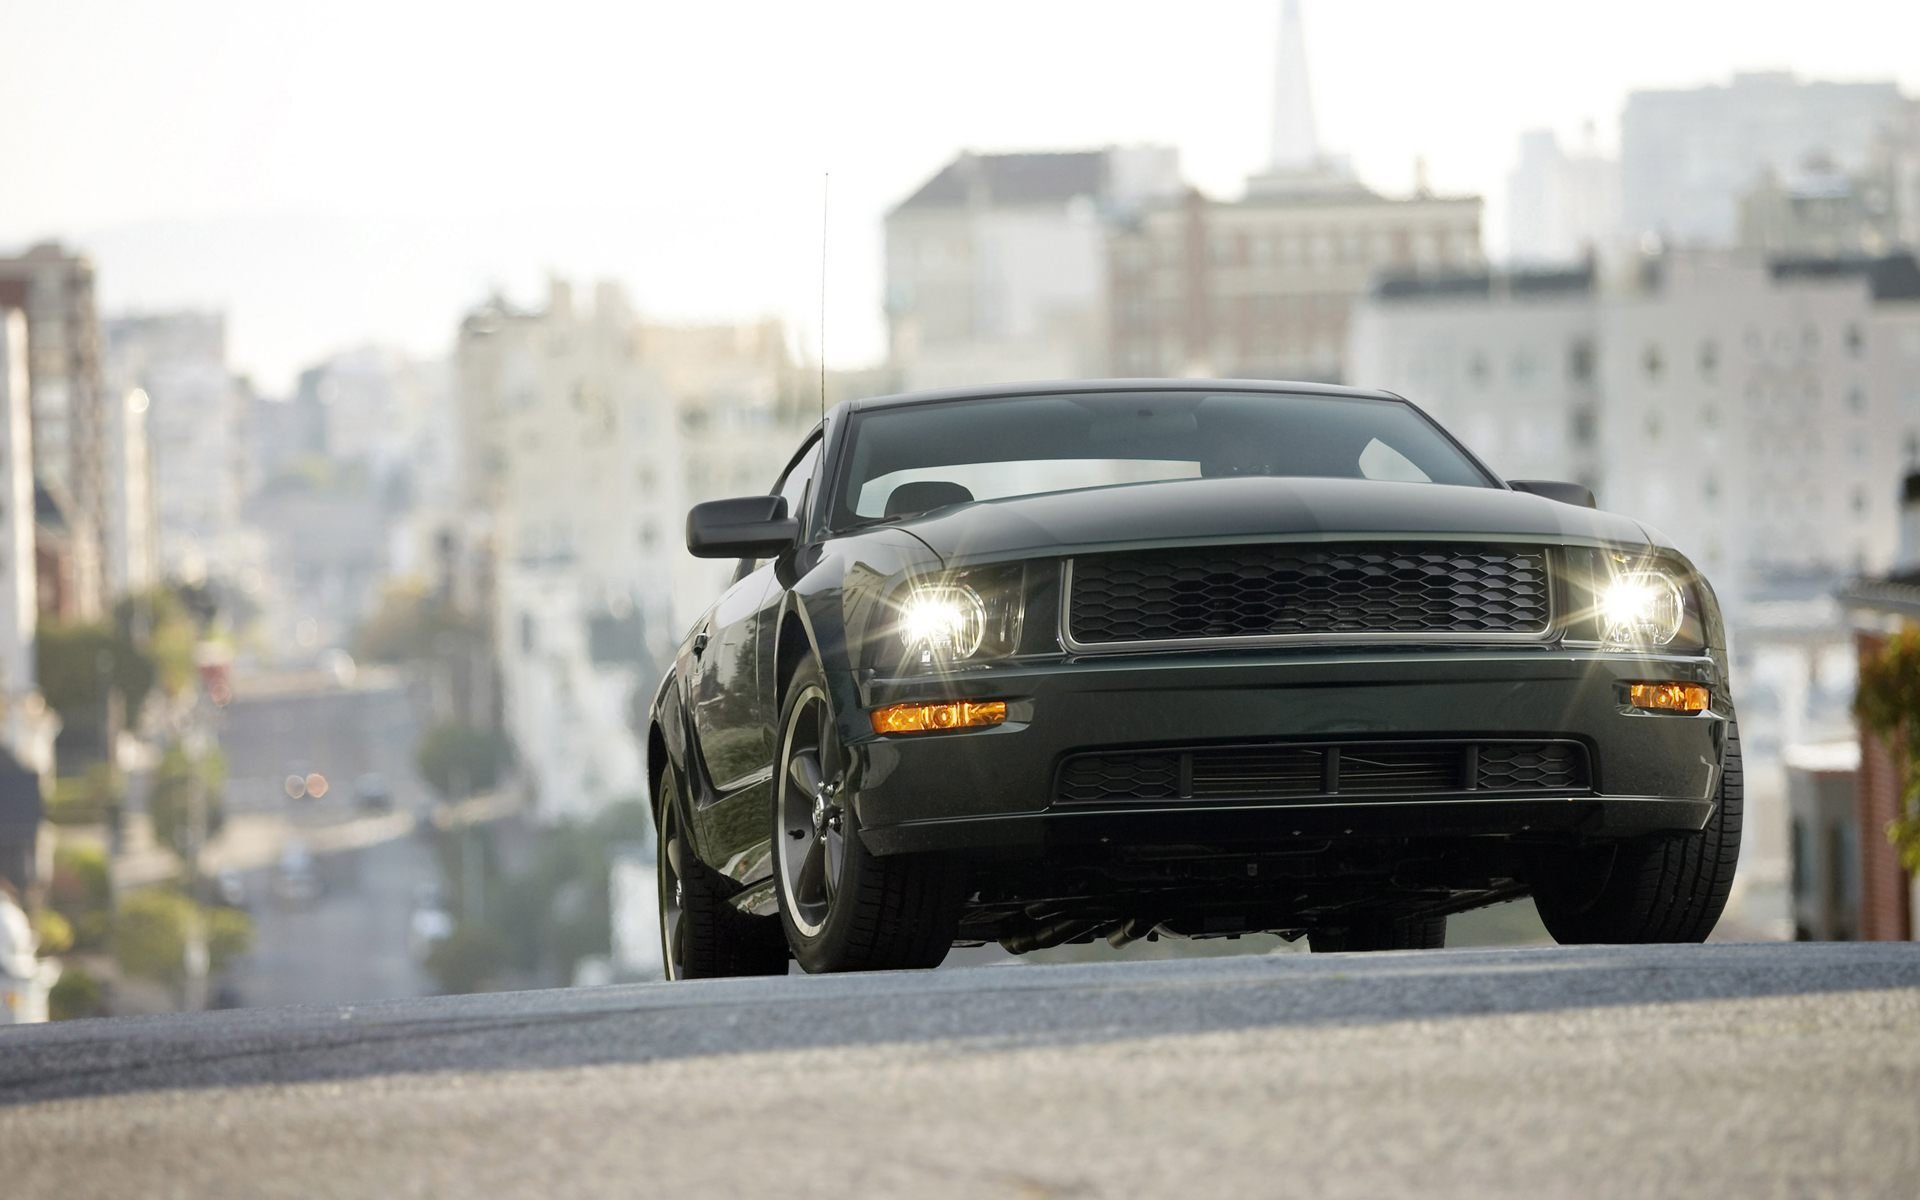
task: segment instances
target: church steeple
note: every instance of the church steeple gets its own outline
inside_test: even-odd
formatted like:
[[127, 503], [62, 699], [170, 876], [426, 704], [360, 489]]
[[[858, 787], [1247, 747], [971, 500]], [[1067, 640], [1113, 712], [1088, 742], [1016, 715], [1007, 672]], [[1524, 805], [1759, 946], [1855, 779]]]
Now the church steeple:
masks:
[[1278, 34], [1271, 153], [1268, 169], [1276, 174], [1310, 172], [1322, 165], [1307, 65], [1299, 0], [1283, 0]]
[[1300, 0], [1282, 0], [1275, 62], [1274, 101], [1270, 160], [1264, 169], [1248, 179], [1249, 192], [1256, 195], [1354, 193], [1364, 192], [1345, 159], [1325, 153], [1319, 142], [1307, 64]]

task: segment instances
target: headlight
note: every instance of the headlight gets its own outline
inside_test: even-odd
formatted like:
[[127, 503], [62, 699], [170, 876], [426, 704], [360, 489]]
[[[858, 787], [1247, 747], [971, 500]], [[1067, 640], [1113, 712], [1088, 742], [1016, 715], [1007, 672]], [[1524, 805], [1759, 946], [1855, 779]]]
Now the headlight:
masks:
[[937, 658], [957, 660], [969, 658], [979, 650], [984, 636], [986, 620], [985, 604], [977, 592], [963, 584], [933, 586], [910, 591], [902, 605], [899, 627], [900, 635], [910, 654], [918, 651], [928, 661]]
[[1624, 647], [1666, 646], [1678, 635], [1686, 619], [1685, 592], [1671, 575], [1659, 570], [1638, 570], [1614, 576], [1601, 593], [1598, 606], [1604, 641], [1611, 646]]
[[1009, 655], [1017, 651], [1024, 612], [1024, 568], [1017, 564], [1006, 567], [986, 568], [914, 580], [895, 596], [893, 627], [902, 644], [904, 668], [932, 667]]

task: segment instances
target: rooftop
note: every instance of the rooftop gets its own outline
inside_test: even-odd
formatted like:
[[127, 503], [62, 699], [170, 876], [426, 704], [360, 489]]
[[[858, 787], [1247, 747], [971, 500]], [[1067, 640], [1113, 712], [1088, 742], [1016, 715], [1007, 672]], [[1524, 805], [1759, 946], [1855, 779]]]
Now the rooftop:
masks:
[[1081, 196], [1096, 198], [1105, 193], [1108, 181], [1108, 155], [1102, 150], [989, 154], [962, 153], [896, 207], [895, 211], [958, 208], [976, 204], [1010, 207], [1059, 205]]

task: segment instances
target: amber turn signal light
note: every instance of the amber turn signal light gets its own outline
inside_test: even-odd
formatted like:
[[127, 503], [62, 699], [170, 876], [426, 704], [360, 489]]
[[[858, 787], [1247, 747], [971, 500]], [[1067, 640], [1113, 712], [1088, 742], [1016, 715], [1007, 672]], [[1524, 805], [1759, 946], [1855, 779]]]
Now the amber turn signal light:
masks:
[[1683, 713], [1698, 713], [1706, 710], [1710, 703], [1709, 688], [1700, 684], [1666, 682], [1662, 683], [1632, 683], [1628, 689], [1629, 706], [1642, 709]]
[[996, 725], [1005, 721], [1007, 714], [1007, 702], [996, 700], [919, 704], [897, 704], [873, 710], [871, 714], [872, 727], [877, 734], [908, 733]]

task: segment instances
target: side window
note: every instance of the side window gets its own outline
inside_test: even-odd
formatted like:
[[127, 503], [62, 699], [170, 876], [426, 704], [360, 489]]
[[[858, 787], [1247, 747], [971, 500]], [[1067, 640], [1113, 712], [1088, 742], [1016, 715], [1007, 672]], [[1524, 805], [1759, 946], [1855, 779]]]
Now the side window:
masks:
[[810, 498], [810, 488], [820, 462], [823, 444], [817, 440], [792, 467], [774, 489], [774, 493], [787, 499], [788, 514], [796, 519], [804, 520]]
[[[820, 462], [823, 443], [817, 437], [812, 444], [781, 478], [770, 493], [784, 497], [787, 501], [789, 515], [799, 519], [804, 519], [810, 498], [810, 488]], [[742, 559], [733, 578], [737, 581], [759, 568], [765, 560]]]

